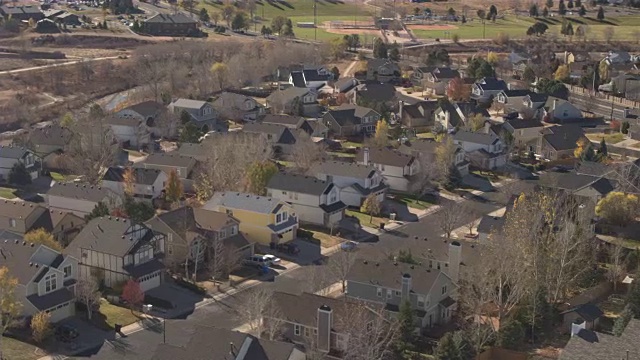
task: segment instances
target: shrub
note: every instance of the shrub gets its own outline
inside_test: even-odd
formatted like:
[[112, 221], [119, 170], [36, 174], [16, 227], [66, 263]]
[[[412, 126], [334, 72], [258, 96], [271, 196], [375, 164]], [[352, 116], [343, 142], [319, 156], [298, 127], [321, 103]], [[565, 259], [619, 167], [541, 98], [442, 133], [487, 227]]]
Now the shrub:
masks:
[[188, 281], [180, 278], [175, 280], [175, 284], [186, 289], [194, 292], [200, 295], [206, 295], [207, 293], [206, 289], [198, 285]]

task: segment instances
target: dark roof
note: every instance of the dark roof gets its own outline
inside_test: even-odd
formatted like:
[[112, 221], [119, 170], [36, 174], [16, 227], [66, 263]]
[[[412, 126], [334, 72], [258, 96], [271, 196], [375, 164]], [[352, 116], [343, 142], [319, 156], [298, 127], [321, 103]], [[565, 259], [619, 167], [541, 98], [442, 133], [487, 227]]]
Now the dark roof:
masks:
[[301, 88], [306, 88], [306, 84], [303, 72], [299, 71], [294, 71], [290, 73], [291, 79], [292, 84], [296, 87]]
[[43, 207], [35, 203], [23, 201], [0, 200], [0, 217], [4, 217], [20, 219], [25, 219], [35, 212], [40, 211]]
[[[131, 168], [133, 175], [135, 184], [148, 185], [153, 185], [159, 176], [162, 172], [161, 170], [140, 168]], [[106, 181], [123, 182], [126, 169], [119, 167], [110, 167], [102, 177], [102, 181]]]
[[36, 294], [28, 296], [27, 300], [36, 307], [39, 311], [44, 311], [63, 303], [71, 301], [74, 297], [73, 293], [69, 290], [64, 287], [56, 291], [40, 296]]
[[164, 264], [159, 260], [155, 258], [151, 260], [138, 265], [129, 265], [123, 266], [123, 270], [127, 272], [131, 276], [136, 279], [141, 277], [155, 272], [164, 269]]
[[291, 102], [296, 98], [301, 98], [305, 96], [310, 91], [305, 87], [297, 87], [293, 86], [295, 87], [290, 87], [284, 90], [279, 91], [275, 91], [267, 97], [267, 100], [272, 102], [277, 101], [281, 101], [286, 104]]
[[513, 90], [504, 90], [503, 93], [508, 97], [524, 97], [530, 94], [532, 92], [531, 91], [524, 89], [515, 89]]
[[420, 101], [412, 104], [404, 105], [403, 104], [402, 111], [403, 116], [407, 115], [413, 118], [423, 118], [427, 116], [430, 116], [430, 112], [437, 110], [438, 106], [438, 101]]
[[507, 123], [512, 127], [515, 129], [519, 129], [534, 128], [538, 127], [542, 128], [544, 125], [538, 120], [534, 119], [528, 120], [521, 119], [517, 118], [519, 119], [511, 119], [504, 121]]
[[455, 304], [455, 300], [453, 299], [449, 296], [445, 297], [447, 298], [442, 299], [438, 304], [445, 308], [448, 308]]
[[221, 206], [233, 209], [243, 209], [249, 211], [268, 214], [274, 213], [276, 208], [282, 203], [279, 200], [264, 196], [261, 196], [245, 193], [232, 192], [216, 192], [212, 198], [204, 204], [203, 208], [207, 210], [215, 210], [216, 206]]
[[[13, 276], [17, 278], [19, 284], [26, 285], [37, 274], [51, 264], [39, 263], [32, 260], [32, 256], [39, 247], [32, 247], [21, 239], [21, 237], [12, 233], [3, 232], [0, 247], [0, 266], [8, 268]], [[4, 235], [9, 233], [9, 236]]]
[[434, 284], [439, 276], [447, 276], [439, 270], [433, 269], [420, 265], [414, 265], [397, 262], [397, 264], [390, 260], [384, 260], [377, 262], [364, 260], [364, 261], [359, 260], [353, 264], [346, 277], [347, 281], [353, 281], [364, 284], [371, 284], [393, 289], [401, 289], [403, 275], [410, 274], [411, 277], [412, 291], [424, 295], [428, 294]]
[[368, 83], [359, 86], [358, 89], [357, 96], [365, 99], [369, 101], [380, 102], [384, 102], [393, 100], [396, 94], [396, 89], [392, 84], [386, 83]]
[[373, 58], [371, 59], [367, 59], [367, 67], [376, 68], [378, 68], [384, 65], [389, 65], [393, 66], [398, 67], [397, 63], [394, 62], [387, 58]]
[[145, 23], [155, 23], [176, 24], [195, 24], [196, 22], [195, 20], [187, 16], [182, 13], [168, 14], [164, 14], [160, 13], [148, 19], [144, 20]]
[[298, 351], [293, 343], [271, 341], [257, 338], [251, 335], [235, 331], [211, 327], [198, 324], [190, 335], [188, 342], [183, 346], [164, 344], [159, 345], [150, 360], [180, 360], [184, 359], [199, 360], [208, 360], [212, 359], [219, 360], [231, 359], [238, 360], [288, 360], [292, 353]]
[[577, 313], [583, 320], [592, 322], [599, 318], [603, 316], [604, 314], [600, 308], [596, 305], [591, 303], [586, 303], [562, 312], [563, 315], [568, 313], [573, 312]]
[[603, 195], [608, 193], [613, 190], [614, 186], [608, 179], [587, 175], [582, 175], [571, 172], [564, 173], [554, 172], [546, 172], [548, 173], [541, 174], [539, 178], [539, 182], [542, 186], [572, 191], [577, 191], [586, 187], [590, 186]]
[[107, 116], [104, 120], [105, 124], [111, 125], [122, 126], [136, 127], [145, 121], [138, 118], [130, 117], [123, 117], [114, 114]]
[[481, 218], [480, 222], [477, 226], [477, 232], [484, 234], [489, 234], [493, 232], [493, 231], [497, 231], [501, 230], [505, 222], [505, 216], [498, 217], [486, 215]]
[[564, 125], [562, 126], [556, 126], [548, 127], [542, 130], [543, 138], [547, 141], [550, 146], [556, 150], [568, 150], [576, 148], [578, 139], [585, 137], [584, 132], [581, 127], [574, 125]]
[[362, 165], [351, 162], [331, 161], [325, 161], [313, 166], [312, 171], [313, 174], [323, 174], [348, 177], [361, 178], [367, 178], [372, 176], [377, 170], [371, 165]]
[[575, 170], [577, 174], [585, 175], [598, 176], [603, 176], [615, 170], [603, 163], [590, 161], [581, 161], [576, 165]]
[[487, 90], [491, 91], [498, 90], [508, 90], [508, 87], [505, 81], [497, 79], [497, 78], [490, 77], [486, 77], [476, 82], [477, 86], [486, 91]]
[[251, 242], [240, 232], [235, 235], [228, 237], [223, 240], [223, 244], [226, 246], [230, 246], [236, 249], [242, 249], [251, 244]]
[[487, 145], [491, 145], [500, 139], [490, 134], [483, 133], [477, 132], [472, 132], [463, 130], [459, 130], [453, 135], [453, 139], [456, 141], [468, 142], [473, 143]]
[[318, 206], [326, 213], [333, 213], [340, 210], [348, 208], [346, 207], [348, 206], [341, 201], [339, 201], [330, 205], [326, 205], [322, 204]]
[[338, 80], [334, 83], [334, 87], [339, 88], [343, 88], [341, 87], [347, 86], [346, 88], [341, 91], [347, 92], [359, 84], [359, 82], [356, 78], [352, 77], [345, 77]]
[[460, 74], [458, 70], [451, 69], [450, 67], [437, 67], [431, 71], [431, 73], [436, 79], [440, 80], [447, 79], [451, 79], [460, 77]]
[[36, 6], [11, 6], [5, 5], [0, 7], [0, 9], [4, 14], [9, 15], [32, 14], [42, 14], [42, 11]]
[[329, 191], [333, 186], [333, 184], [323, 181], [311, 176], [305, 176], [288, 173], [280, 172], [271, 177], [271, 178], [266, 186], [267, 189], [273, 189], [313, 195], [318, 196]]
[[528, 95], [529, 98], [532, 102], [537, 103], [544, 103], [548, 100], [546, 99], [550, 96], [548, 94], [531, 92]]
[[270, 124], [288, 126], [296, 126], [305, 120], [300, 116], [296, 116], [281, 114], [267, 114], [260, 117], [259, 122], [266, 124]]
[[304, 69], [303, 72], [304, 78], [306, 82], [313, 81], [326, 81], [330, 79], [332, 75], [328, 74], [324, 75], [319, 73], [317, 69]]
[[373, 109], [366, 107], [350, 104], [344, 104], [332, 110], [330, 110], [324, 115], [330, 116], [341, 126], [350, 126], [355, 125], [362, 124], [362, 117], [366, 116], [368, 113], [373, 112], [377, 114]]
[[26, 155], [29, 151], [28, 149], [24, 147], [14, 146], [0, 146], [0, 158], [19, 159], [20, 159]]
[[[143, 224], [132, 224], [131, 220], [110, 216], [92, 219], [73, 240], [65, 250], [64, 253], [78, 255], [78, 249], [88, 249], [121, 257], [126, 255], [138, 248], [138, 247], [151, 241], [154, 236], [153, 232]], [[139, 228], [141, 236], [137, 239], [133, 238], [134, 233], [138, 231]]]
[[[368, 149], [369, 153], [369, 162], [376, 164], [382, 164], [386, 165], [391, 166], [403, 167], [411, 165], [415, 160], [414, 156], [403, 153], [396, 150], [392, 148], [386, 147], [381, 148], [374, 148]], [[364, 149], [359, 149], [355, 157], [356, 161], [362, 163], [364, 160]]]
[[72, 136], [72, 132], [68, 129], [55, 124], [39, 128], [33, 129], [29, 134], [29, 142], [36, 146], [36, 149], [33, 149], [37, 152], [37, 146], [40, 145], [57, 146], [61, 148], [68, 144]]
[[55, 184], [47, 191], [47, 195], [78, 199], [94, 202], [98, 202], [102, 201], [107, 197], [113, 194], [112, 191], [104, 187], [94, 185], [68, 182], [60, 182]]
[[617, 337], [612, 335], [605, 334], [583, 329], [576, 335], [571, 338], [560, 354], [559, 360], [593, 360], [616, 359], [636, 359], [640, 358], [640, 326], [640, 320], [631, 319], [621, 336]]
[[139, 114], [145, 117], [152, 117], [165, 108], [162, 104], [152, 100], [150, 101], [146, 101], [132, 105], [122, 110], [130, 110]]
[[[183, 238], [187, 242], [191, 240], [189, 233], [197, 233], [201, 230], [212, 231], [218, 231], [229, 225], [238, 224], [238, 221], [225, 213], [199, 208], [193, 208], [189, 206], [184, 206], [158, 215], [146, 223], [149, 224], [155, 224], [156, 220], [161, 222], [174, 232]], [[154, 225], [150, 225], [156, 230], [164, 233], [163, 229], [157, 229]]]
[[273, 136], [276, 143], [283, 144], [293, 144], [296, 142], [296, 138], [286, 126], [278, 125], [274, 124], [260, 123], [249, 123], [244, 125], [242, 131], [246, 133], [263, 134], [268, 134]]
[[136, 163], [136, 167], [144, 167], [145, 164], [152, 165], [168, 166], [177, 167], [184, 167], [188, 169], [194, 166], [196, 162], [196, 160], [190, 157], [184, 156], [178, 154], [168, 153], [153, 153], [147, 157], [144, 161], [140, 163]]

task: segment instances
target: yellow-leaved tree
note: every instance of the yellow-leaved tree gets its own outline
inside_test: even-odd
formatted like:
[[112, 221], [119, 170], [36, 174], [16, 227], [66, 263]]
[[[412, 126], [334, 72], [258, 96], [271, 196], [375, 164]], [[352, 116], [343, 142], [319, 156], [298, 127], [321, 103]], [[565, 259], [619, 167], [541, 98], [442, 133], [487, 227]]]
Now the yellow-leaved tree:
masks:
[[[18, 284], [18, 280], [10, 275], [9, 269], [3, 266], [0, 270], [0, 334], [2, 334], [10, 327], [14, 325], [17, 318], [21, 313], [22, 303], [15, 297], [15, 291]], [[2, 350], [3, 349], [2, 342], [3, 336], [0, 336], [0, 359], [6, 359]]]
[[631, 194], [626, 194], [622, 192], [611, 192], [598, 202], [595, 209], [596, 215], [602, 218], [610, 224], [618, 226], [625, 226], [634, 220], [637, 216], [640, 203], [639, 202], [638, 196]]
[[165, 188], [165, 196], [167, 201], [172, 204], [179, 202], [183, 195], [184, 191], [183, 185], [175, 169], [170, 172], [166, 187]]
[[44, 245], [58, 251], [62, 251], [62, 247], [59, 242], [57, 242], [51, 233], [42, 228], [38, 228], [29, 232], [25, 234], [24, 239], [26, 242], [31, 243]]
[[386, 120], [381, 119], [377, 122], [376, 127], [375, 135], [373, 141], [375, 146], [383, 147], [387, 145], [389, 141], [388, 137], [389, 131], [389, 126]]
[[568, 66], [569, 65], [559, 65], [554, 75], [554, 79], [558, 81], [565, 82], [569, 80], [570, 78], [570, 70]]
[[378, 216], [381, 211], [381, 203], [375, 194], [371, 194], [366, 197], [360, 209], [362, 213], [369, 214], [371, 216], [370, 221], [371, 222], [374, 216]]

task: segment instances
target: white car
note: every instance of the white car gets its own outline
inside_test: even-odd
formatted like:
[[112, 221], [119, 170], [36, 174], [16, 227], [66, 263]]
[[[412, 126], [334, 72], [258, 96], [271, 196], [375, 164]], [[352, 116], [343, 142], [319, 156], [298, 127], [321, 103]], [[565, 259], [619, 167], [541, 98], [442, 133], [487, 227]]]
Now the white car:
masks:
[[273, 264], [279, 264], [281, 261], [281, 259], [273, 255], [269, 254], [265, 255], [264, 254], [264, 259], [265, 258]]

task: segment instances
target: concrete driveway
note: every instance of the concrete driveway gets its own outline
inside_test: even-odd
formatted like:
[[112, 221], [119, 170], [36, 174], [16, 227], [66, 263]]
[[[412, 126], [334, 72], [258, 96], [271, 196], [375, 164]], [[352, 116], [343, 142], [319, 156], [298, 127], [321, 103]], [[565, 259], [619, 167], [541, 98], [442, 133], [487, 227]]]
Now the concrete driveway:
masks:
[[469, 187], [485, 192], [489, 192], [494, 191], [494, 187], [488, 179], [472, 174], [467, 174], [462, 179], [462, 183]]
[[383, 209], [382, 213], [386, 216], [390, 216], [391, 212], [396, 214], [395, 220], [405, 222], [414, 222], [418, 221], [418, 216], [410, 211], [410, 210], [406, 204], [396, 201], [385, 199], [382, 203]]

